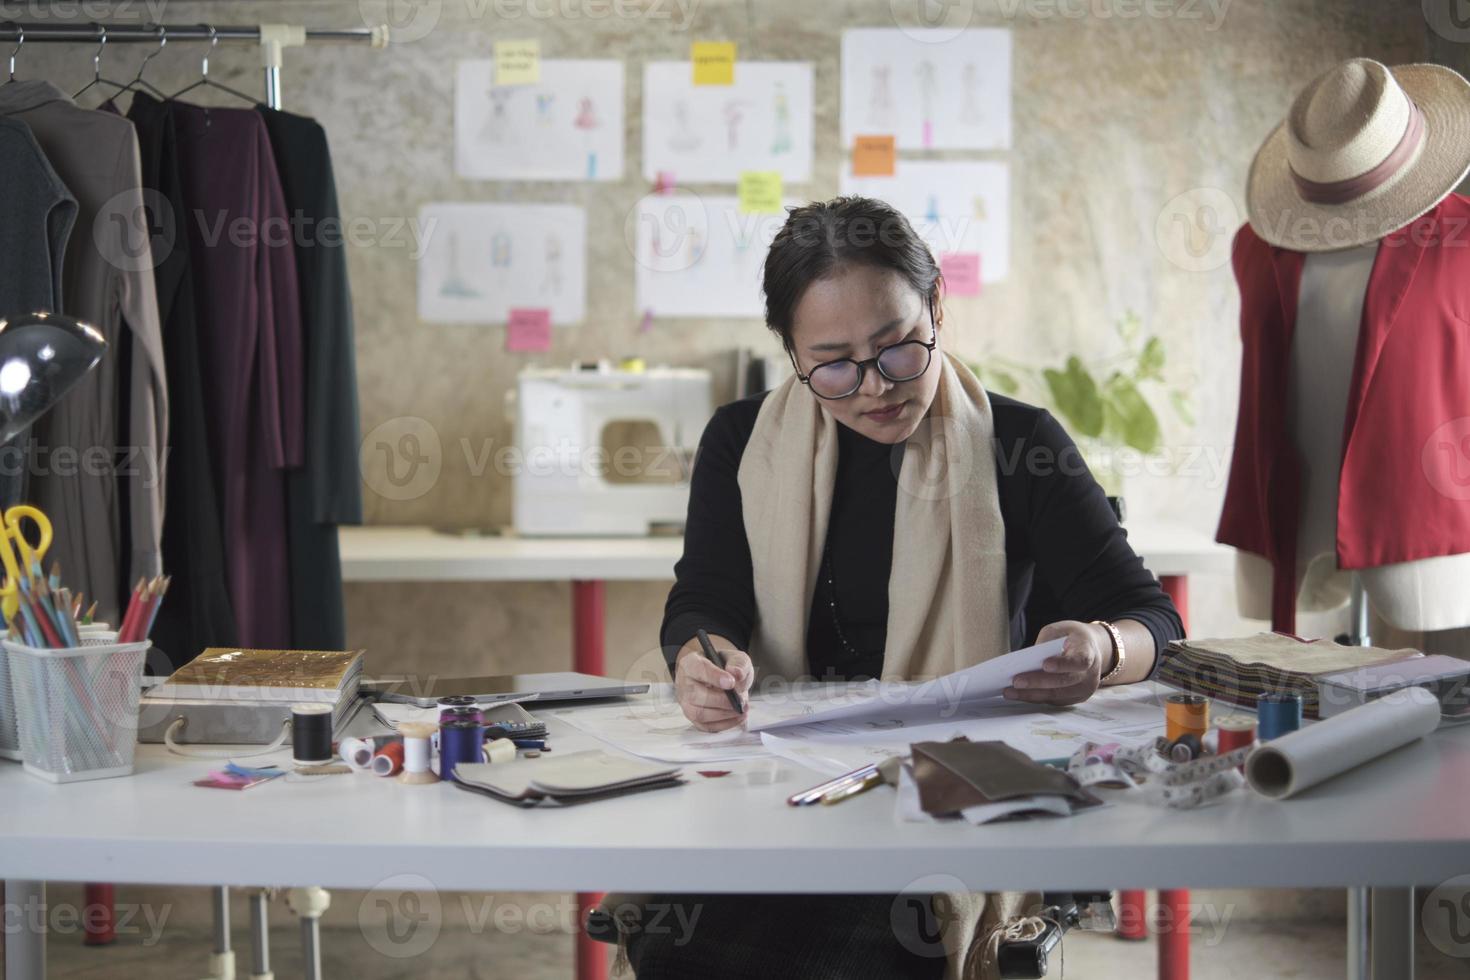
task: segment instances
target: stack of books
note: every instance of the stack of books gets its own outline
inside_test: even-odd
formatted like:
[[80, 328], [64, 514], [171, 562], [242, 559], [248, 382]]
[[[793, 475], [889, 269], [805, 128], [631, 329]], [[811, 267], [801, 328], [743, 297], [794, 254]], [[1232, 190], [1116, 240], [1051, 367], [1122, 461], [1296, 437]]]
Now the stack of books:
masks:
[[1328, 639], [1309, 640], [1281, 633], [1262, 633], [1242, 638], [1178, 640], [1170, 644], [1156, 673], [1157, 680], [1169, 686], [1254, 710], [1261, 693], [1296, 693], [1302, 696], [1304, 718], [1319, 718], [1319, 679], [1327, 675], [1369, 666], [1393, 663], [1424, 656], [1417, 651], [1339, 645]]

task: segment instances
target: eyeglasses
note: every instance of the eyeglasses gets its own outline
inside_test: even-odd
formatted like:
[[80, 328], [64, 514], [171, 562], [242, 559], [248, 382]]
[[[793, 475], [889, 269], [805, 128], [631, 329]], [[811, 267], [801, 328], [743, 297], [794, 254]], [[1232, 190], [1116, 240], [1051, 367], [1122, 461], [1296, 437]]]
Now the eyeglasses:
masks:
[[891, 382], [898, 383], [914, 380], [924, 374], [930, 364], [933, 352], [937, 346], [937, 330], [934, 325], [933, 305], [931, 301], [929, 308], [931, 319], [931, 340], [927, 342], [919, 340], [905, 341], [881, 347], [872, 358], [861, 360], [844, 358], [817, 364], [809, 374], [803, 375], [792, 356], [792, 360], [798, 380], [809, 387], [820, 398], [834, 400], [850, 397], [860, 389], [868, 366], [873, 364], [882, 377]]

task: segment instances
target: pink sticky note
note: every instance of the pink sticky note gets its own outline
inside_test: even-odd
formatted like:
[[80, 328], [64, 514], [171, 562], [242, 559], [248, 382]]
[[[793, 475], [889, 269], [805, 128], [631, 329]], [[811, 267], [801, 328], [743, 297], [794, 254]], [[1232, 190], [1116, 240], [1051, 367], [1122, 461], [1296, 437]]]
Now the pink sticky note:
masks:
[[672, 171], [658, 171], [654, 189], [656, 193], [667, 195], [673, 193], [676, 183], [675, 176]]
[[550, 310], [545, 308], [513, 308], [508, 313], [506, 349], [512, 352], [543, 352], [549, 350], [551, 343], [551, 319]]
[[970, 253], [945, 253], [940, 256], [940, 268], [944, 281], [946, 293], [952, 295], [977, 295], [981, 292], [980, 259], [979, 253]]

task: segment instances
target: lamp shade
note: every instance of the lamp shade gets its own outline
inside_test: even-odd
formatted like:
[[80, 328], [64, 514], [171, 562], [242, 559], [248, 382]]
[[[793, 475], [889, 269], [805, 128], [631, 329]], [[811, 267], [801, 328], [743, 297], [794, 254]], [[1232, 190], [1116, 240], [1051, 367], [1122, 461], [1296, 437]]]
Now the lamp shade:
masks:
[[107, 347], [106, 341], [96, 329], [75, 319], [54, 313], [37, 312], [0, 320], [0, 441], [7, 441], [23, 431], [50, 408], [100, 361]]

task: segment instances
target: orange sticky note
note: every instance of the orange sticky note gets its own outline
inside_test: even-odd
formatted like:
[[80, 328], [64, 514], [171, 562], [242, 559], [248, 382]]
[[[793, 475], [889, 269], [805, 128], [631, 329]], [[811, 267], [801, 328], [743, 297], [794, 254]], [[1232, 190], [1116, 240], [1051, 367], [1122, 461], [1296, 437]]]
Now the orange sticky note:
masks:
[[696, 41], [691, 44], [691, 59], [693, 70], [693, 84], [697, 86], [706, 85], [715, 85], [726, 86], [733, 85], [736, 54], [736, 42], [712, 42]]
[[944, 283], [944, 290], [947, 295], [977, 295], [981, 292], [980, 253], [969, 252], [967, 253], [945, 253], [940, 256], [940, 268]]
[[893, 176], [895, 172], [895, 136], [890, 135], [855, 135], [852, 151], [852, 176]]
[[551, 317], [550, 310], [546, 308], [513, 308], [508, 311], [506, 347], [507, 351], [516, 352], [543, 352], [549, 350], [551, 345]]

